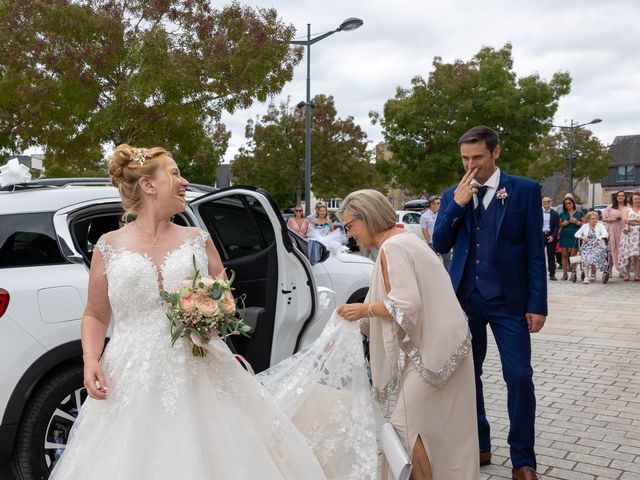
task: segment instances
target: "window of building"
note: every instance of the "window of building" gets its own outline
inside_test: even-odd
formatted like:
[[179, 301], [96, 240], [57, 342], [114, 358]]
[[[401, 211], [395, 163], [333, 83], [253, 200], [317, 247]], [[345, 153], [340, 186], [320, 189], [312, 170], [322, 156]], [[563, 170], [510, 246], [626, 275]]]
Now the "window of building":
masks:
[[634, 173], [635, 167], [631, 165], [624, 166], [617, 166], [617, 182], [634, 182], [635, 178]]

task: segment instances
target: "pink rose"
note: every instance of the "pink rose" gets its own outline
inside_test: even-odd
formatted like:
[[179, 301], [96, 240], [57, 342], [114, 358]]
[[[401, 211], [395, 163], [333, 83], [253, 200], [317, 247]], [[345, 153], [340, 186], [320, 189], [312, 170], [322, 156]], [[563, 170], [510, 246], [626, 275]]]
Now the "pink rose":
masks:
[[215, 316], [218, 312], [218, 303], [213, 299], [209, 296], [205, 294], [201, 294], [197, 296], [196, 303], [198, 311], [204, 316], [211, 317]]
[[232, 313], [234, 312], [236, 307], [234, 299], [232, 295], [229, 291], [225, 291], [223, 296], [223, 300], [227, 313]]
[[181, 309], [187, 312], [192, 312], [195, 308], [195, 295], [191, 293], [180, 298], [180, 305]]

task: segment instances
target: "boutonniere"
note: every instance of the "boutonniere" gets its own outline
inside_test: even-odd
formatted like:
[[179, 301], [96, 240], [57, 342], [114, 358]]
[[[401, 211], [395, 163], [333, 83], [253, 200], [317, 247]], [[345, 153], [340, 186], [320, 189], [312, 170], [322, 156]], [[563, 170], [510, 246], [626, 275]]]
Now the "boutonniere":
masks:
[[508, 194], [506, 188], [503, 187], [496, 192], [496, 197], [500, 200], [503, 206], [506, 198], [507, 200]]

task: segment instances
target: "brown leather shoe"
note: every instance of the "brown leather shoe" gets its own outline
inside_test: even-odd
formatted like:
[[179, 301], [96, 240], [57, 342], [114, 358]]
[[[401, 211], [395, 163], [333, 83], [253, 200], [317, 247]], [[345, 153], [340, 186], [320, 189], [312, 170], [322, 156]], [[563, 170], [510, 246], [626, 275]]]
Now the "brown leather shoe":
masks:
[[479, 462], [480, 466], [484, 466], [492, 464], [491, 463], [492, 454], [491, 452], [479, 451]]
[[540, 480], [541, 478], [533, 468], [528, 466], [524, 466], [526, 467], [514, 468], [512, 470], [512, 480]]

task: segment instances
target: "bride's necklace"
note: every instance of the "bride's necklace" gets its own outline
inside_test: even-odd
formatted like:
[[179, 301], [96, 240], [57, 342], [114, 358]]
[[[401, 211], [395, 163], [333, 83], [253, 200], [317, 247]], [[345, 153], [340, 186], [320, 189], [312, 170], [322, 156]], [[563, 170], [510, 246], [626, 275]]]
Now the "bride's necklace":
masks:
[[138, 225], [136, 221], [133, 222], [133, 224], [140, 232], [149, 237], [153, 238], [153, 241], [149, 247], [153, 248], [157, 246], [158, 242], [162, 236], [166, 231], [168, 228], [168, 226], [164, 228], [161, 232], [156, 235], [153, 235], [146, 232]]

